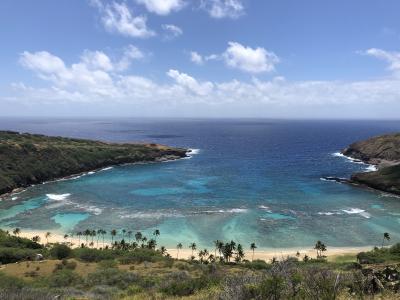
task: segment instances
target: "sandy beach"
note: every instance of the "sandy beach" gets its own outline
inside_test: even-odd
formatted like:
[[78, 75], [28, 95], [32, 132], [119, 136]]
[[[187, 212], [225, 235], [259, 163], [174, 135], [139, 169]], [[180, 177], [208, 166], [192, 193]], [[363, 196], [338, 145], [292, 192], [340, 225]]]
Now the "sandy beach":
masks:
[[[254, 260], [257, 259], [268, 261], [270, 261], [274, 258], [280, 260], [290, 257], [295, 257], [298, 251], [300, 254], [299, 258], [301, 259], [306, 255], [311, 258], [316, 258], [316, 250], [311, 246], [308, 248], [278, 248], [256, 249], [254, 252]], [[81, 235], [80, 239], [76, 236], [65, 238], [63, 233], [51, 231], [51, 235], [46, 239], [46, 231], [35, 231], [23, 230], [20, 234], [21, 237], [25, 237], [31, 239], [35, 236], [40, 236], [40, 243], [69, 243], [70, 246], [77, 247], [82, 243], [86, 243], [86, 237]], [[372, 250], [373, 246], [353, 247], [329, 247], [328, 244], [327, 251], [323, 254], [327, 256], [328, 260], [339, 256], [350, 255], [355, 255], [360, 252]], [[188, 259], [192, 256], [192, 250], [188, 248], [179, 249], [179, 255], [177, 249], [171, 248], [167, 248], [167, 252], [174, 258], [184, 259]], [[97, 236], [93, 238], [94, 247], [103, 247], [102, 238], [97, 239]], [[249, 249], [245, 249], [245, 259], [251, 260], [253, 256], [253, 252]], [[215, 253], [214, 248], [209, 247], [208, 250], [211, 255]], [[202, 249], [198, 249], [193, 252], [194, 256], [197, 257], [197, 252]], [[87, 240], [91, 243], [91, 237]], [[105, 241], [104, 245], [110, 244]]]

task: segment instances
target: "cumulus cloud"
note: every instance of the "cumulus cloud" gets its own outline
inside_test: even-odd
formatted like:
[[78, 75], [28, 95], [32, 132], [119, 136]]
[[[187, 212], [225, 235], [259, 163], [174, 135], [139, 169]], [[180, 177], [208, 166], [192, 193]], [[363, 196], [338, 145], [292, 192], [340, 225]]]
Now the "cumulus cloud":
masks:
[[[237, 116], [248, 110], [254, 115], [259, 115], [263, 112], [277, 111], [294, 114], [299, 109], [303, 109], [305, 113], [313, 112], [310, 116], [316, 116], [316, 111], [336, 109], [340, 112], [347, 108], [356, 115], [361, 109], [372, 111], [384, 107], [392, 107], [394, 112], [400, 105], [400, 81], [397, 76], [374, 80], [344, 81], [290, 81], [280, 76], [269, 80], [261, 80], [254, 78], [250, 81], [246, 82], [233, 79], [228, 81], [214, 82], [199, 79], [194, 76], [176, 69], [170, 69], [165, 75], [173, 80], [167, 83], [158, 82], [143, 76], [122, 73], [116, 66], [119, 62], [105, 57], [101, 51], [85, 51], [78, 62], [68, 65], [59, 57], [45, 51], [32, 53], [24, 51], [20, 57], [20, 63], [27, 69], [32, 71], [40, 78], [44, 80], [45, 86], [41, 87], [32, 87], [23, 83], [13, 83], [14, 94], [6, 99], [17, 101], [25, 101], [29, 99], [30, 103], [72, 102], [129, 105], [139, 112], [141, 109], [172, 105], [180, 109], [186, 107], [195, 111], [200, 108], [204, 111], [218, 111], [225, 115], [230, 110], [235, 111]], [[393, 61], [387, 60], [390, 66]]]
[[147, 18], [143, 15], [135, 16], [129, 8], [126, 3], [122, 2], [120, 3], [112, 1], [108, 4], [104, 4], [99, 0], [92, 0], [91, 2], [99, 11], [101, 15], [101, 20], [103, 25], [107, 31], [114, 33], [114, 32], [128, 37], [147, 38], [155, 35], [155, 32], [147, 27]]
[[364, 53], [367, 55], [372, 56], [385, 61], [389, 64], [388, 69], [394, 72], [399, 75], [400, 75], [400, 52], [393, 52], [387, 51], [380, 49], [374, 48], [373, 48], [366, 50]]
[[175, 80], [180, 86], [185, 88], [189, 91], [201, 96], [206, 96], [204, 95], [210, 94], [213, 88], [213, 83], [209, 82], [199, 82], [194, 78], [188, 75], [189, 74], [182, 73], [177, 70], [172, 69], [167, 72], [167, 75]]
[[270, 52], [265, 49], [260, 47], [254, 48], [243, 46], [242, 44], [235, 42], [229, 42], [229, 45], [223, 55], [226, 64], [230, 67], [239, 69], [246, 72], [254, 73], [269, 72], [274, 71], [275, 65], [279, 62], [279, 58], [272, 52]]
[[146, 9], [150, 12], [155, 13], [159, 15], [167, 15], [171, 13], [173, 11], [177, 11], [181, 9], [186, 5], [185, 1], [181, 0], [136, 0], [137, 3], [145, 5]]
[[201, 55], [195, 51], [191, 51], [193, 52], [190, 52], [190, 58], [192, 62], [196, 64], [201, 65], [204, 63], [202, 55]]
[[207, 11], [211, 17], [219, 19], [224, 18], [232, 18], [234, 19], [239, 17], [244, 14], [244, 6], [240, 0], [201, 0], [201, 8]]
[[178, 37], [183, 34], [183, 30], [179, 27], [175, 25], [171, 24], [164, 24], [163, 23], [162, 28], [165, 32], [165, 33], [164, 37], [167, 39], [173, 39]]

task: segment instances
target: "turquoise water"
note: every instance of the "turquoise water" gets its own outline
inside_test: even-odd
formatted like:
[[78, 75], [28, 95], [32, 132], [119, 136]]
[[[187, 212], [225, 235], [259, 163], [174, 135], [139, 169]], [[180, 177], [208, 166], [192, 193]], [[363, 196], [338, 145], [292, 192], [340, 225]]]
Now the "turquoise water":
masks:
[[161, 232], [159, 243], [171, 248], [179, 242], [186, 244], [192, 242], [209, 247], [215, 239], [226, 240], [233, 239], [246, 245], [255, 241], [260, 248], [307, 247], [322, 239], [328, 246], [362, 246], [380, 244], [382, 232], [390, 232], [393, 242], [400, 241], [400, 199], [382, 193], [321, 180], [324, 175], [346, 177], [355, 171], [367, 171], [368, 165], [357, 164], [334, 154], [354, 141], [382, 133], [400, 131], [400, 122], [388, 121], [334, 121], [224, 120], [67, 120], [9, 120], [0, 120], [0, 128], [49, 134], [114, 141], [150, 141], [199, 149], [190, 159], [155, 164], [118, 166], [74, 179], [34, 186], [19, 194], [0, 201], [0, 226], [73, 233], [87, 229], [123, 229], [150, 234], [157, 227]]

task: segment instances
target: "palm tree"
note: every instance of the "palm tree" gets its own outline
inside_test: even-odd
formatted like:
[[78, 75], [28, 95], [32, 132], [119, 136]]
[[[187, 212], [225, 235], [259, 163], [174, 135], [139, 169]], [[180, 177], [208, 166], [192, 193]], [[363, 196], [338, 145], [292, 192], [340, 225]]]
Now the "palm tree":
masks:
[[99, 244], [98, 246], [99, 242], [100, 236], [102, 233], [102, 229], [99, 229], [98, 228], [97, 233], [96, 248], [98, 248]]
[[46, 244], [48, 244], [48, 239], [51, 235], [51, 232], [46, 232], [45, 236], [46, 240]]
[[163, 246], [160, 247], [160, 253], [163, 255], [167, 253], [165, 252], [167, 252], [165, 247]]
[[157, 240], [157, 236], [161, 235], [160, 234], [160, 232], [157, 228], [155, 231], [154, 229], [153, 235], [154, 235], [156, 240]]
[[21, 231], [20, 228], [16, 228], [13, 230], [13, 234], [16, 236], [20, 236], [19, 235]]
[[220, 241], [219, 240], [215, 240], [214, 242], [215, 250], [214, 248], [215, 251], [214, 255], [216, 258], [216, 254], [217, 250], [219, 250]]
[[242, 245], [240, 244], [238, 244], [237, 247], [237, 251], [235, 260], [238, 262], [240, 262], [244, 257], [245, 256]]
[[179, 259], [179, 250], [182, 249], [183, 245], [180, 243], [178, 243], [177, 246], [177, 259]]
[[141, 241], [143, 236], [141, 232], [138, 231], [135, 235], [135, 238], [138, 244], [140, 241]]
[[382, 246], [383, 249], [384, 243], [385, 240], [389, 241], [390, 240], [390, 236], [389, 233], [385, 232], [383, 235]]
[[322, 253], [327, 250], [326, 245], [321, 242], [322, 241], [317, 241], [317, 242], [314, 248], [315, 249], [317, 250], [317, 258], [321, 258], [322, 257]]
[[196, 242], [195, 244], [194, 242], [190, 244], [189, 247], [192, 251], [192, 256], [193, 258], [193, 253], [197, 248]]
[[89, 237], [91, 234], [91, 230], [90, 229], [86, 229], [83, 234], [84, 236], [85, 234], [86, 241], [86, 245], [88, 245], [88, 241]]
[[155, 239], [150, 239], [148, 242], [147, 248], [148, 247], [150, 249], [155, 249], [155, 248], [157, 244]]
[[65, 240], [68, 240], [69, 235], [67, 234], [65, 234], [64, 237]]
[[128, 237], [128, 241], [130, 244], [131, 241], [132, 231], [128, 231], [127, 233]]
[[40, 236], [36, 235], [37, 236], [32, 237], [32, 241], [38, 243], [40, 242]]
[[91, 233], [91, 241], [92, 247], [94, 245], [94, 241], [93, 240], [96, 235], [96, 230], [92, 230]]
[[112, 245], [113, 243], [114, 238], [117, 234], [117, 230], [113, 229], [112, 231], [111, 229], [110, 235], [111, 233], [112, 241]]
[[253, 243], [255, 242], [251, 243], [250, 248], [252, 251], [252, 262], [254, 258], [254, 252], [257, 247], [255, 243]]
[[125, 229], [122, 229], [122, 238], [124, 239], [126, 231]]
[[143, 249], [146, 241], [147, 241], [147, 237], [143, 236], [145, 237], [142, 237], [141, 242], [142, 242], [141, 246]]
[[77, 232], [76, 234], [78, 237], [78, 243], [80, 247], [80, 237], [82, 236], [82, 232], [78, 231], [80, 232]]

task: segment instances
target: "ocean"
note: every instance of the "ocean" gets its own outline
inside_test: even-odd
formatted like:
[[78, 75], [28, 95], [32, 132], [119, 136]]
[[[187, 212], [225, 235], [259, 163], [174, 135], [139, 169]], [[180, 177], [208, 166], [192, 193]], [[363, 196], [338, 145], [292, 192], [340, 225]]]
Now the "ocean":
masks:
[[70, 233], [91, 229], [141, 231], [150, 236], [154, 229], [160, 229], [159, 245], [174, 247], [179, 242], [185, 245], [195, 241], [199, 246], [210, 247], [214, 240], [234, 240], [245, 245], [255, 242], [259, 248], [285, 248], [310, 247], [319, 239], [329, 246], [371, 246], [381, 244], [383, 232], [390, 232], [393, 242], [400, 241], [400, 198], [378, 192], [323, 180], [324, 176], [348, 177], [354, 172], [371, 171], [371, 166], [354, 162], [338, 154], [340, 150], [355, 141], [385, 133], [400, 131], [400, 121], [322, 121], [247, 119], [137, 119], [121, 118], [75, 119], [1, 118], [0, 129], [120, 142], [146, 141], [194, 149], [190, 158], [171, 162], [117, 166], [68, 180], [63, 180], [34, 186], [0, 201], [0, 227]]

